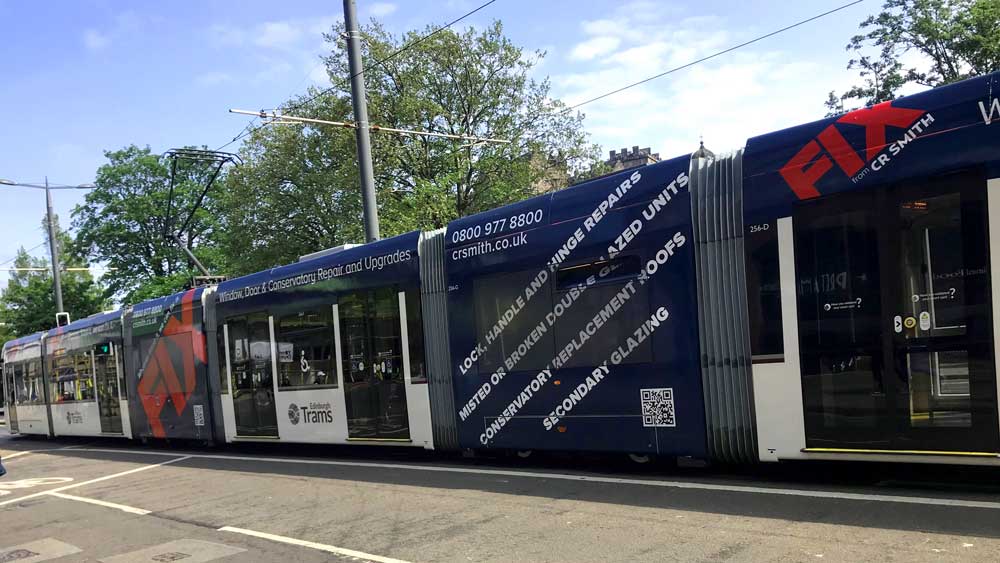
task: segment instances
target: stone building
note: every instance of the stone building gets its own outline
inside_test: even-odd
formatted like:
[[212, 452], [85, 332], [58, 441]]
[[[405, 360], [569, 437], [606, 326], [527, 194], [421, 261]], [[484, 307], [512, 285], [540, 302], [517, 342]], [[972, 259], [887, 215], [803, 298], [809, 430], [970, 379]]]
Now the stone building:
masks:
[[637, 146], [633, 146], [631, 150], [623, 147], [618, 153], [614, 150], [609, 151], [610, 157], [606, 162], [613, 172], [617, 172], [623, 170], [655, 163], [660, 161], [660, 155], [657, 153], [651, 153], [651, 148], [645, 148], [641, 149]]

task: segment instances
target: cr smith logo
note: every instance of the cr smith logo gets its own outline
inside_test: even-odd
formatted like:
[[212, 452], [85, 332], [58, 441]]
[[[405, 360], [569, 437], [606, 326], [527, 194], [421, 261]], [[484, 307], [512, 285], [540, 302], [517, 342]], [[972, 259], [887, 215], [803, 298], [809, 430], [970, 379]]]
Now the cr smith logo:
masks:
[[[871, 161], [873, 170], [877, 171], [891, 158], [888, 154], [879, 154], [886, 146], [886, 127], [890, 126], [908, 130], [902, 139], [893, 143], [890, 151], [894, 155], [933, 122], [933, 117], [929, 114], [921, 120], [925, 114], [923, 110], [894, 107], [887, 101], [874, 106], [849, 112], [823, 130], [816, 138], [808, 143], [780, 169], [780, 173], [800, 200], [821, 196], [815, 184], [833, 167], [834, 162], [850, 177], [854, 177]], [[866, 147], [864, 160], [843, 136], [836, 124], [860, 126], [865, 127]], [[827, 154], [821, 154], [824, 148]]]

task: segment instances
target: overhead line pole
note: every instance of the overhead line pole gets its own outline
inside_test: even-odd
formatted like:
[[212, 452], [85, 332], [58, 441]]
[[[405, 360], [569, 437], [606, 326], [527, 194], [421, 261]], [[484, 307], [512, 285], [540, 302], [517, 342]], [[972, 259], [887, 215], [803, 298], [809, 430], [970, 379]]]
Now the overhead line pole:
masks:
[[376, 241], [380, 238], [380, 233], [375, 192], [366, 94], [360, 46], [360, 32], [358, 24], [355, 0], [344, 0], [345, 25], [353, 105], [355, 120], [358, 125], [356, 129], [358, 163], [360, 174], [366, 243]]
[[61, 280], [61, 269], [59, 259], [58, 242], [56, 236], [53, 209], [53, 202], [48, 180], [46, 175], [45, 180], [45, 189], [47, 204], [47, 224], [49, 236], [51, 259], [51, 264], [53, 273], [55, 301], [57, 316], [65, 312], [64, 307]]

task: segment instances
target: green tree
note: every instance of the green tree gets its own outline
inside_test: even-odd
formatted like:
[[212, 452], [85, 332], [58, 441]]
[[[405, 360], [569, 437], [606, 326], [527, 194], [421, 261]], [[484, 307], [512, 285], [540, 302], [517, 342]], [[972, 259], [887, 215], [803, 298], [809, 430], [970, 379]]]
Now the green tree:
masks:
[[[870, 16], [860, 23], [861, 32], [850, 39], [846, 49], [857, 55], [848, 64], [848, 69], [857, 69], [863, 82], [840, 95], [832, 92], [826, 104], [833, 114], [846, 102], [855, 100], [867, 105], [894, 99], [903, 86], [912, 83], [933, 87], [988, 73], [1000, 69], [1000, 0], [886, 0], [879, 14]], [[918, 53], [922, 62], [915, 66], [903, 64], [901, 57], [907, 53]]]
[[[532, 70], [546, 53], [527, 53], [504, 36], [502, 25], [498, 21], [483, 30], [444, 30], [418, 42], [431, 28], [395, 36], [375, 22], [361, 30], [371, 123], [381, 126], [507, 140], [511, 143], [472, 143], [462, 140], [372, 132], [373, 156], [382, 233], [385, 237], [411, 230], [441, 227], [456, 218], [529, 197], [555, 184], [565, 185], [600, 163], [600, 152], [582, 128], [583, 116], [565, 110], [565, 105], [551, 97], [549, 81], [532, 79]], [[240, 273], [265, 268], [325, 247], [363, 240], [360, 199], [353, 131], [326, 126], [279, 125], [254, 132], [242, 150], [247, 165], [230, 174], [225, 206], [226, 228], [224, 247]], [[310, 93], [285, 103], [287, 113], [336, 121], [352, 121], [347, 58], [339, 26], [325, 36], [332, 50], [325, 60], [334, 88], [327, 94]]]
[[[73, 220], [79, 246], [89, 258], [113, 268], [104, 276], [108, 297], [114, 296], [130, 303], [179, 291], [196, 271], [181, 250], [164, 236], [168, 231], [175, 232], [189, 213], [212, 172], [210, 165], [178, 160], [171, 218], [168, 225], [167, 208], [169, 193], [170, 162], [165, 158], [152, 153], [149, 147], [142, 148], [132, 145], [119, 150], [104, 152], [109, 162], [98, 169], [94, 189], [87, 194], [85, 202], [74, 209]], [[184, 239], [186, 245], [209, 269], [222, 266], [221, 256], [214, 241], [218, 227], [217, 185], [208, 195], [194, 217]]]
[[[31, 257], [22, 247], [14, 261], [14, 268], [39, 268], [43, 271], [12, 271], [7, 284], [0, 298], [0, 319], [10, 337], [17, 337], [51, 329], [55, 326], [56, 309], [50, 263], [47, 259]], [[80, 319], [102, 311], [107, 304], [100, 287], [88, 271], [64, 271], [61, 276], [64, 307], [73, 319]], [[87, 263], [79, 253], [72, 237], [57, 227], [56, 231], [59, 242], [60, 258], [64, 267], [88, 267]]]
[[0, 349], [7, 341], [13, 340], [17, 337], [12, 326], [8, 320], [4, 309], [0, 306]]

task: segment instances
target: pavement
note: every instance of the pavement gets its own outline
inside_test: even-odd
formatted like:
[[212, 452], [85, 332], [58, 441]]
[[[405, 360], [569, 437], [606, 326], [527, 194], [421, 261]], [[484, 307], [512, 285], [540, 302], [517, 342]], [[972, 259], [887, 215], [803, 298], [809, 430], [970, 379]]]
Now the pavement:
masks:
[[619, 458], [565, 455], [475, 459], [406, 450], [299, 446], [275, 444], [206, 449], [176, 444], [147, 446], [109, 439], [92, 441], [13, 438], [0, 428], [0, 453], [9, 472], [0, 482], [0, 562], [21, 561], [213, 561], [534, 562], [681, 561], [996, 561], [1000, 552], [1000, 469], [832, 463], [730, 468], [677, 468], [666, 464], [634, 466]]

